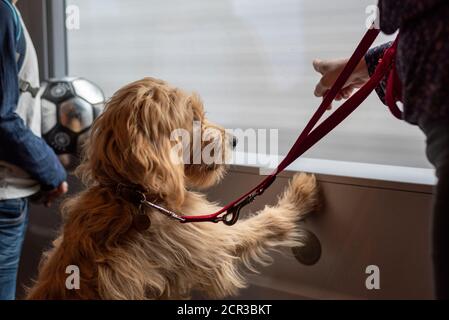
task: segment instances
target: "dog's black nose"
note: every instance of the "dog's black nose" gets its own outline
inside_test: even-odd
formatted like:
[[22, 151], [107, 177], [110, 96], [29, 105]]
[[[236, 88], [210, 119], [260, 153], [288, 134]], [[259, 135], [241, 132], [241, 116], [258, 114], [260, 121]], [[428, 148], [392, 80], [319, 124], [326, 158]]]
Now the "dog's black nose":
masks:
[[238, 143], [238, 141], [237, 137], [233, 136], [232, 139], [232, 147], [235, 149]]

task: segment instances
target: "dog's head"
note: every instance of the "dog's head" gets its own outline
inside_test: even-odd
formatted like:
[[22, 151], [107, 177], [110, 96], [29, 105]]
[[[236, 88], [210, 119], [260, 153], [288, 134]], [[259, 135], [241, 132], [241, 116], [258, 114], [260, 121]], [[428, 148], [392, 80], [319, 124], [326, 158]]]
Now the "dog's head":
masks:
[[146, 78], [130, 84], [118, 90], [108, 102], [103, 113], [95, 122], [91, 131], [91, 135], [86, 144], [84, 160], [79, 170], [85, 179], [91, 182], [107, 185], [129, 184], [139, 185], [174, 206], [181, 205], [184, 199], [186, 187], [205, 188], [217, 183], [224, 175], [226, 168], [225, 164], [237, 140], [221, 127], [206, 120], [202, 102], [197, 94], [189, 94], [162, 81], [151, 78]]

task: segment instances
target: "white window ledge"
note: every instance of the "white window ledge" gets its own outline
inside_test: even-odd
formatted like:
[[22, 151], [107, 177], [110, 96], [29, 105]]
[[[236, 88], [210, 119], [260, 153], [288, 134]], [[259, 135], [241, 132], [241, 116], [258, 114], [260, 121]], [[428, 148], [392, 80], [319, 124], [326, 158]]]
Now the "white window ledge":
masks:
[[[321, 159], [301, 158], [290, 165], [286, 171], [299, 171], [331, 176], [355, 178], [383, 181], [395, 182], [428, 186], [434, 186], [437, 182], [434, 169], [408, 167], [388, 165], [328, 160]], [[234, 158], [231, 164], [235, 166], [244, 167], [274, 169], [277, 164], [284, 158], [280, 156], [267, 156], [263, 155], [263, 157], [268, 157], [270, 163], [275, 165], [263, 166], [255, 164], [250, 164], [246, 159], [260, 159], [260, 155], [252, 153], [247, 153], [235, 152]]]

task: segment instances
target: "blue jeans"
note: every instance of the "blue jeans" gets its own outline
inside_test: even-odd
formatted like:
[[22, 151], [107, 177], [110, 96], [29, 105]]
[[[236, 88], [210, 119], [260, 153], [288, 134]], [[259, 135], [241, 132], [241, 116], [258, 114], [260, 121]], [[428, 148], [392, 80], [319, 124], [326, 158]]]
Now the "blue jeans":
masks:
[[16, 280], [23, 241], [25, 236], [28, 219], [28, 203], [27, 199], [13, 199], [9, 200], [4, 200], [0, 201], [0, 300], [15, 300], [16, 284]]

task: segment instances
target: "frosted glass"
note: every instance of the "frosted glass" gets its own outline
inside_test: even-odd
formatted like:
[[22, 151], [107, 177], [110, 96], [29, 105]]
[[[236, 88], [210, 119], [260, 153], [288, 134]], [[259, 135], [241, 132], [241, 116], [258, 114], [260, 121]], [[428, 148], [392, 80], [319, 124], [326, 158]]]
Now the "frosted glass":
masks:
[[[336, 58], [350, 55], [365, 31], [366, 7], [376, 2], [363, 0], [327, 1], [304, 0], [166, 0], [71, 0], [67, 3], [80, 6], [80, 30], [68, 30], [69, 68], [71, 75], [84, 77], [100, 85], [107, 97], [124, 84], [146, 76], [161, 78], [186, 89], [199, 92], [205, 103], [209, 118], [229, 128], [279, 128], [279, 154], [286, 153], [321, 100], [313, 97], [313, 89], [319, 77], [312, 68], [313, 58]], [[424, 156], [424, 137], [418, 128], [396, 120], [373, 94], [353, 115], [305, 155], [305, 157], [417, 167], [430, 167]], [[376, 43], [391, 39], [382, 37]]]

